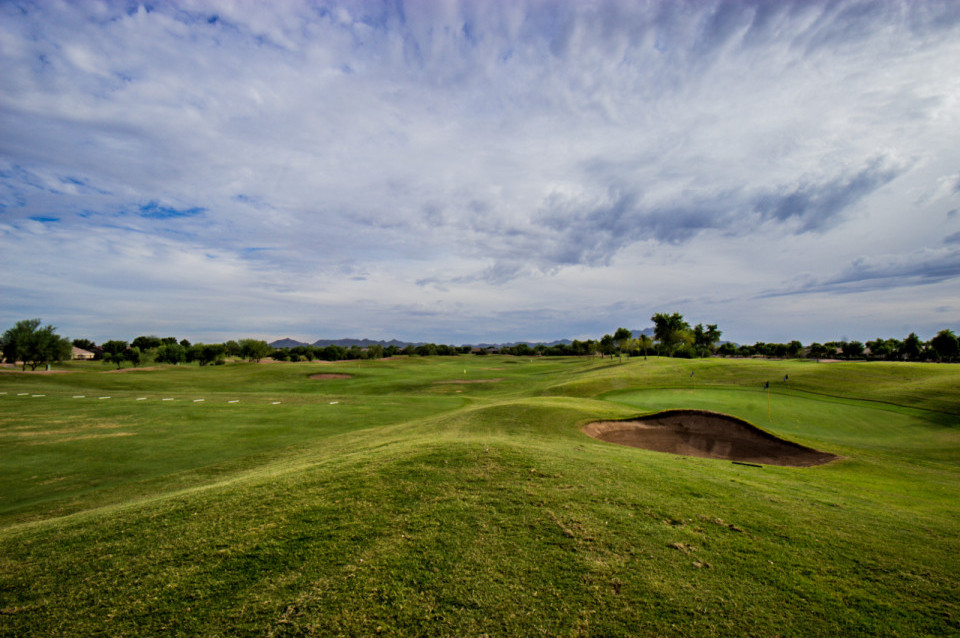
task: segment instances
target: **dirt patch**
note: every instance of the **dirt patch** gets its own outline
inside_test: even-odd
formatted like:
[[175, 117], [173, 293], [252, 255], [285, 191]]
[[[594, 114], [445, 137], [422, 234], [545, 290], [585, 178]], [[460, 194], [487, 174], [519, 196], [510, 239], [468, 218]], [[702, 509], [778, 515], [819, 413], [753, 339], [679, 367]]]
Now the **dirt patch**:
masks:
[[343, 379], [348, 379], [353, 377], [349, 374], [335, 373], [321, 373], [312, 375], [308, 378], [315, 380]]
[[608, 442], [681, 455], [783, 466], [806, 467], [822, 464], [834, 460], [836, 456], [778, 438], [740, 419], [730, 416], [701, 410], [671, 410], [629, 421], [604, 421], [587, 424], [582, 430], [586, 435]]
[[485, 379], [465, 380], [459, 379], [436, 381], [433, 383], [438, 384], [467, 384], [490, 383], [495, 383], [503, 380], [500, 378], [495, 378], [493, 379]]

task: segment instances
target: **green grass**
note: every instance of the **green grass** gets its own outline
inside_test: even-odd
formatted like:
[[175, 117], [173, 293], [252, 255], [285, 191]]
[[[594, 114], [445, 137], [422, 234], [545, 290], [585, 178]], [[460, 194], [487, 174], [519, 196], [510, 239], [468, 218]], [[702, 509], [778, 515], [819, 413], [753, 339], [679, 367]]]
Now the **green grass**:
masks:
[[[0, 635], [147, 635], [676, 636], [958, 635], [960, 622], [960, 367], [942, 365], [728, 361], [536, 359], [490, 356], [353, 362], [184, 367], [106, 375], [98, 364], [71, 364], [72, 374], [0, 376], [0, 486]], [[628, 417], [679, 406], [731, 413], [788, 439], [844, 457], [814, 468], [756, 467], [621, 447], [589, 439], [579, 429], [589, 420]], [[310, 380], [319, 372], [348, 373], [350, 379]]]

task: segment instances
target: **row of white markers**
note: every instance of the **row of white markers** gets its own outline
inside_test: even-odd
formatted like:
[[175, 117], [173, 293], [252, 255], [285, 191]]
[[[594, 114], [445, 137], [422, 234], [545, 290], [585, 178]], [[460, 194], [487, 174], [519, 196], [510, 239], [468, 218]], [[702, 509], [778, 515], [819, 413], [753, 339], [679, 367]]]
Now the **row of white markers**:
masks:
[[[16, 396], [27, 396], [34, 398], [46, 397], [46, 394], [33, 394], [26, 392], [21, 393], [17, 393]], [[93, 398], [85, 395], [74, 395], [70, 398], [77, 399]], [[97, 396], [97, 400], [107, 400], [112, 399], [112, 396]], [[192, 399], [193, 403], [205, 402], [204, 398]], [[148, 400], [148, 397], [137, 397], [135, 401], [144, 401]], [[175, 401], [175, 398], [161, 398], [160, 401]], [[228, 400], [227, 403], [230, 404], [239, 403], [239, 400]], [[271, 404], [276, 405], [281, 404], [281, 401], [272, 401]], [[335, 405], [339, 403], [338, 401], [330, 401], [329, 405]], [[7, 392], [0, 392], [0, 395], [7, 395]]]
[[[23, 393], [17, 393], [16, 396], [28, 396], [32, 398], [46, 397], [46, 394], [33, 394], [25, 392]], [[70, 398], [77, 399], [92, 398], [85, 395], [74, 395]], [[112, 396], [97, 396], [97, 400], [107, 400], [112, 399]], [[204, 398], [192, 399], [193, 403], [205, 402]], [[144, 401], [148, 400], [148, 397], [137, 397], [135, 401]], [[161, 398], [160, 401], [175, 401], [175, 398]], [[230, 404], [241, 402], [238, 400], [230, 400], [226, 402]], [[282, 403], [279, 401], [272, 401], [271, 404], [276, 405]], [[0, 392], [0, 395], [4, 395], [9, 394], [6, 392]]]

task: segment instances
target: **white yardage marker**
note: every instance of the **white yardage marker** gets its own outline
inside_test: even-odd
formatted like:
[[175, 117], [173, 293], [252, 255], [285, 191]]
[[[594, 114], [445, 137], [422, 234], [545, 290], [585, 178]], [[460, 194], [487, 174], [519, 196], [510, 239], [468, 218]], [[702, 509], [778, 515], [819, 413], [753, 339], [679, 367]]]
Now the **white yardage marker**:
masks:
[[206, 399], [201, 398], [200, 399], [196, 399], [192, 401], [194, 402], [202, 402]]
[[163, 398], [160, 400], [165, 401], [172, 401], [175, 399], [171, 398]]
[[102, 397], [98, 397], [98, 400], [110, 399], [112, 397], [108, 396], [100, 396]]
[[237, 403], [240, 401], [238, 400], [232, 400], [228, 401], [228, 403]]
[[272, 405], [276, 405], [282, 403], [279, 401], [276, 401], [272, 402]]
[[44, 397], [47, 395], [39, 394], [35, 394], [30, 396], [34, 397], [32, 398], [40, 397]]
[[84, 395], [75, 395], [71, 398], [77, 399], [78, 398], [86, 398], [86, 396]]
[[26, 396], [30, 393], [23, 392], [25, 393], [18, 393], [17, 396]]
[[143, 401], [148, 399], [145, 397], [140, 397], [135, 400], [137, 401]]

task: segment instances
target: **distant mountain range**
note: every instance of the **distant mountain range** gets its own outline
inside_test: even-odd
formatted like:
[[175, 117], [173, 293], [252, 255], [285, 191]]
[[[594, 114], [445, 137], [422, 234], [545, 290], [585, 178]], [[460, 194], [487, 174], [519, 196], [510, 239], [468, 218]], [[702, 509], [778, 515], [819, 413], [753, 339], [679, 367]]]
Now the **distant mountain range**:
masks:
[[[411, 345], [415, 346], [422, 345], [424, 342], [406, 342], [394, 339], [388, 341], [378, 340], [346, 338], [342, 339], [320, 339], [312, 343], [304, 342], [289, 338], [285, 338], [274, 341], [269, 344], [272, 348], [290, 348], [301, 346], [325, 347], [329, 345], [335, 345], [347, 348], [354, 346], [365, 348], [378, 344], [386, 348], [391, 345], [401, 348]], [[519, 341], [495, 344], [491, 343], [463, 344], [482, 348], [493, 348], [510, 347], [523, 344], [533, 347], [542, 344], [548, 347], [558, 345], [568, 345], [573, 342], [567, 338], [548, 342], [533, 342]], [[652, 337], [655, 330], [651, 327], [646, 329], [631, 331], [634, 337], [644, 334]]]

